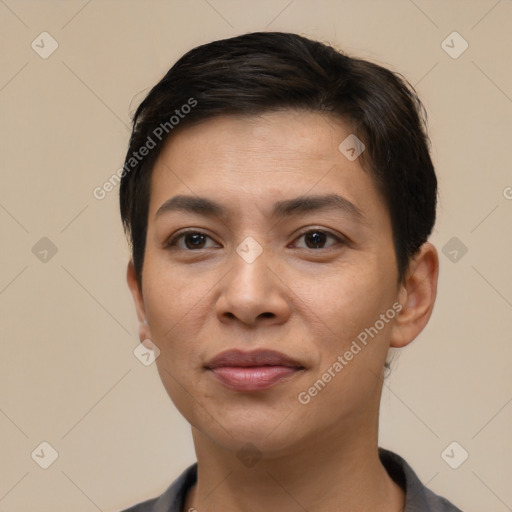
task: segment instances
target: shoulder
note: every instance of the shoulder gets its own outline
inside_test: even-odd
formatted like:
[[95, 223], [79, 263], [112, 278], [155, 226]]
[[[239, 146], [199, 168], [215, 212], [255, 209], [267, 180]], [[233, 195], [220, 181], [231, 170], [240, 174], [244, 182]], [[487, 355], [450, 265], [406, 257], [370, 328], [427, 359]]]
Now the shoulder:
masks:
[[458, 508], [451, 502], [447, 499], [434, 493], [428, 488], [424, 487], [425, 498], [430, 508], [428, 510], [434, 512], [463, 512]]
[[156, 502], [157, 502], [159, 498], [155, 498], [136, 504], [129, 508], [122, 511], [120, 512], [151, 512], [154, 510], [154, 506]]
[[405, 495], [405, 508], [404, 512], [463, 512], [447, 499], [434, 493], [423, 484], [409, 464], [403, 458], [397, 454], [388, 450], [379, 447], [379, 457], [381, 461], [391, 478], [404, 489]]
[[122, 512], [181, 512], [184, 505], [185, 498], [188, 491], [196, 482], [197, 478], [197, 462], [196, 462], [183, 471], [180, 475], [160, 496], [141, 502], [121, 511]]

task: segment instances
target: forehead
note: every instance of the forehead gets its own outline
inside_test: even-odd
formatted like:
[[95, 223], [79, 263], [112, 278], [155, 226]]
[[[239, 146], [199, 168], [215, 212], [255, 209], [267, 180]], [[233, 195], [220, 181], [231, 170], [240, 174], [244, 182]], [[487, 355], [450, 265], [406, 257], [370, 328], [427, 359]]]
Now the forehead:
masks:
[[176, 195], [206, 196], [235, 210], [250, 209], [250, 204], [272, 215], [270, 206], [280, 200], [301, 196], [339, 194], [376, 220], [386, 215], [384, 203], [371, 178], [362, 168], [358, 159], [350, 160], [338, 147], [352, 133], [350, 126], [333, 117], [312, 112], [287, 110], [256, 116], [220, 116], [180, 130], [168, 139], [153, 168], [149, 214], [151, 219], [164, 202]]

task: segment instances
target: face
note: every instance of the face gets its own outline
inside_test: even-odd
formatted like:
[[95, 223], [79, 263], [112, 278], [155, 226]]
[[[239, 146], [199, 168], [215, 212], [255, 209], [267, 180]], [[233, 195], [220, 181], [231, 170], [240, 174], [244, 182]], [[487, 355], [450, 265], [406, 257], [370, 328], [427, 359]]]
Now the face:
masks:
[[168, 140], [152, 172], [146, 248], [141, 289], [136, 286], [132, 265], [127, 273], [141, 324], [141, 338], [150, 338], [161, 352], [155, 363], [171, 400], [193, 427], [216, 444], [236, 451], [248, 441], [270, 454], [282, 454], [319, 439], [369, 435], [377, 418], [384, 365], [405, 295], [399, 284], [389, 213], [370, 176], [361, 167], [358, 159], [351, 161], [337, 148], [351, 132], [347, 125], [317, 113], [290, 111], [247, 117], [219, 117], [182, 130]]

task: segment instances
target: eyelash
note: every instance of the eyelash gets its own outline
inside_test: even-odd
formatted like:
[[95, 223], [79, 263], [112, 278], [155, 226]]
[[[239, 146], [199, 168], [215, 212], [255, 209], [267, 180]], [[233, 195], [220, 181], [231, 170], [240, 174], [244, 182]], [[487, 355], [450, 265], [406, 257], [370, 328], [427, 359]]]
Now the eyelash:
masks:
[[[170, 248], [175, 247], [176, 242], [181, 239], [190, 234], [198, 234], [203, 235], [211, 239], [211, 237], [205, 233], [197, 230], [186, 230], [171, 238], [165, 243], [165, 248]], [[322, 229], [311, 228], [298, 234], [295, 240], [304, 236], [311, 233], [322, 233], [334, 239], [341, 244], [345, 244], [348, 242], [346, 240], [326, 230]], [[317, 249], [305, 247], [304, 249], [308, 249], [312, 251], [327, 250], [333, 248], [332, 246], [324, 248], [317, 248]], [[184, 248], [182, 249], [188, 252], [198, 252], [206, 248], [201, 248], [196, 250]]]

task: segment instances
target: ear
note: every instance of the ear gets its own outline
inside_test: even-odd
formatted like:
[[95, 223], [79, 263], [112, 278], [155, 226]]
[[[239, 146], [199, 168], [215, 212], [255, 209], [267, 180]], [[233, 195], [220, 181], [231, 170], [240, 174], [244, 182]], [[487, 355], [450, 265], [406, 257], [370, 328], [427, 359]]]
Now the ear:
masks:
[[143, 296], [137, 280], [134, 264], [132, 260], [130, 260], [127, 267], [127, 282], [131, 292], [139, 322], [139, 337], [141, 342], [146, 339], [151, 339], [151, 335], [149, 325], [147, 324], [145, 308]]
[[390, 346], [400, 348], [405, 346], [412, 342], [424, 328], [429, 320], [435, 303], [439, 270], [439, 260], [436, 248], [431, 243], [426, 242], [421, 247], [417, 255], [411, 260], [404, 284], [400, 285], [399, 301], [403, 307], [396, 317], [393, 326], [390, 341]]

